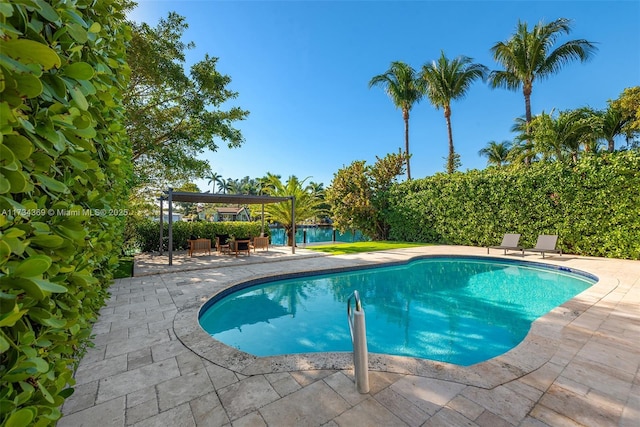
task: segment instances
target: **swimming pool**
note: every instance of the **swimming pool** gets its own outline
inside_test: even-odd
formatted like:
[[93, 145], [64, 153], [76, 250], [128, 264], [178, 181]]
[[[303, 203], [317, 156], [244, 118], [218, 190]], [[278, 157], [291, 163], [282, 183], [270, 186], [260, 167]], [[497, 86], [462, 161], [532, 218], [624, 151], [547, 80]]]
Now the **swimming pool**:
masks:
[[200, 309], [199, 320], [202, 328], [219, 341], [253, 355], [262, 356], [316, 352], [347, 352], [352, 350], [346, 315], [346, 300], [354, 290], [359, 290], [366, 315], [368, 348], [370, 352], [421, 358], [468, 366], [505, 353], [524, 339], [533, 321], [589, 287], [597, 280], [594, 276], [553, 268], [540, 264], [479, 258], [447, 257], [414, 259], [407, 263], [299, 277], [267, 282], [236, 287], [217, 295]]

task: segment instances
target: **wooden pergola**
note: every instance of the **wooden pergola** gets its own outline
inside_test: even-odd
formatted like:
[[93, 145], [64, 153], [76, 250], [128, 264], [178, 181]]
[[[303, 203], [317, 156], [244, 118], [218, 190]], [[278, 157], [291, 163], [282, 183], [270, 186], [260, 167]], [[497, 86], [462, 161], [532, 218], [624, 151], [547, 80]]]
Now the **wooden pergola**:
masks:
[[[173, 237], [172, 233], [173, 219], [173, 209], [172, 205], [174, 201], [179, 202], [206, 203], [212, 204], [216, 203], [227, 204], [262, 204], [262, 231], [264, 234], [264, 205], [271, 203], [279, 203], [287, 201], [291, 201], [291, 211], [293, 227], [293, 235], [295, 236], [295, 196], [278, 197], [263, 195], [223, 194], [184, 192], [174, 192], [172, 188], [169, 188], [160, 199], [160, 251], [162, 254], [163, 232], [163, 201], [168, 201], [168, 251], [169, 265], [172, 265], [173, 251]], [[295, 254], [295, 242], [292, 246], [292, 254]]]

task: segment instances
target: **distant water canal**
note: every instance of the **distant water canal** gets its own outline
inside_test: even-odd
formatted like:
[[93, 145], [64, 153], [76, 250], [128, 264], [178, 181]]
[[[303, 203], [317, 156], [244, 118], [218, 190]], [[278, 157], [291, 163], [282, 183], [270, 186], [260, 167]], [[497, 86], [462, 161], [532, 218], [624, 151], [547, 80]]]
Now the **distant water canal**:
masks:
[[[364, 241], [369, 240], [359, 231], [354, 232], [348, 231], [342, 234], [337, 230], [334, 231], [333, 227], [327, 226], [300, 226], [296, 228], [296, 244], [308, 243], [329, 242], [335, 241], [342, 242], [349, 242]], [[274, 245], [286, 245], [286, 237], [283, 228], [270, 228], [271, 236], [271, 243]]]

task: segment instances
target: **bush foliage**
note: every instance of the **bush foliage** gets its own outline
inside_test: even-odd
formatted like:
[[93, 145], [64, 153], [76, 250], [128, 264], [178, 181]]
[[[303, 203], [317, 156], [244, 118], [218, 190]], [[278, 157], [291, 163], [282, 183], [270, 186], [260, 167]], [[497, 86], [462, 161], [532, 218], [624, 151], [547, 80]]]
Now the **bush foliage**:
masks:
[[0, 4], [2, 20], [2, 54], [0, 58], [0, 153], [0, 425], [52, 425], [60, 416], [59, 406], [73, 391], [73, 367], [82, 354], [98, 311], [103, 304], [120, 248], [123, 222], [121, 201], [126, 199], [130, 152], [122, 123], [121, 93], [128, 71], [124, 60], [127, 31], [124, 22], [124, 2], [116, 0], [93, 1], [81, 0], [70, 2], [26, 0]]
[[558, 245], [564, 252], [583, 255], [635, 259], [640, 258], [640, 151], [633, 150], [622, 152], [586, 155], [575, 165], [542, 162], [519, 168], [492, 168], [449, 175], [442, 174], [397, 185], [392, 189], [388, 221], [391, 225], [391, 237], [396, 240], [480, 246], [498, 244], [504, 233], [522, 233], [521, 243], [527, 247], [534, 247], [538, 234], [555, 234], [559, 236]]
[[331, 205], [331, 214], [334, 227], [342, 232], [357, 229], [366, 235], [376, 240], [388, 240], [390, 231], [387, 213], [389, 202], [389, 191], [392, 186], [397, 183], [397, 177], [404, 172], [404, 166], [407, 161], [406, 155], [399, 153], [397, 154], [389, 154], [382, 158], [376, 157], [376, 162], [372, 165], [366, 165], [366, 161], [354, 161], [350, 165], [339, 170], [334, 176], [331, 187], [327, 190], [326, 195], [327, 202]]

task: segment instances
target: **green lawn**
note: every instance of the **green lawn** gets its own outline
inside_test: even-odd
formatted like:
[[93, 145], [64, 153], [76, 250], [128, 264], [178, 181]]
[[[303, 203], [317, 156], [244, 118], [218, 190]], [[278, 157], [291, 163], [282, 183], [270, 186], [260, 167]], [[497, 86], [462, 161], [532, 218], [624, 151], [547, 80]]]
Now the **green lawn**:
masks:
[[120, 258], [118, 266], [114, 272], [114, 279], [132, 277], [134, 260], [133, 257], [124, 257]]
[[351, 254], [365, 252], [379, 251], [393, 249], [417, 247], [423, 246], [427, 246], [430, 244], [422, 243], [396, 242], [397, 241], [371, 241], [369, 242], [362, 242], [346, 243], [312, 246], [307, 246], [306, 249], [337, 255], [342, 254]]

